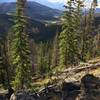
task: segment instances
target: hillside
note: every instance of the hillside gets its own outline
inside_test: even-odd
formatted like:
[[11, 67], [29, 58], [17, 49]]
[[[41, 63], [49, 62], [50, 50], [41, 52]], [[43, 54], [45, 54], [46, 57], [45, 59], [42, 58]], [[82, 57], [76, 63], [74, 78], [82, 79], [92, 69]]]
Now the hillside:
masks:
[[[35, 39], [36, 41], [41, 40], [45, 40], [52, 39], [54, 36], [56, 32], [57, 28], [57, 27], [62, 27], [57, 25], [58, 24], [53, 24], [46, 26], [47, 25], [43, 22], [28, 18], [30, 19], [28, 20], [30, 24], [29, 23], [29, 27], [28, 30], [29, 28], [30, 37]], [[12, 15], [4, 14], [0, 14], [0, 36], [4, 36], [6, 32], [7, 33], [9, 31], [11, 30], [9, 30], [14, 23], [13, 22], [13, 17], [10, 16]], [[95, 19], [94, 24], [97, 28], [100, 24], [100, 14], [99, 13], [94, 15], [96, 16]], [[61, 28], [58, 29], [60, 30]], [[37, 31], [32, 31], [35, 30]]]
[[[28, 30], [29, 28], [30, 37], [35, 39], [36, 41], [41, 40], [47, 40], [53, 38], [55, 33], [56, 33], [56, 30], [57, 26], [55, 25], [54, 24], [52, 28], [52, 25], [48, 26], [46, 26], [44, 22], [47, 21], [45, 22], [57, 21], [59, 16], [60, 16], [62, 12], [59, 10], [50, 8], [41, 4], [34, 2], [28, 2], [26, 5], [26, 14], [29, 20], [29, 24], [30, 23]], [[0, 6], [0, 36], [4, 36], [5, 33], [7, 33], [13, 24], [13, 16], [12, 18], [11, 13], [14, 13], [16, 9], [16, 3], [14, 2], [10, 2], [12, 3], [1, 3]]]
[[96, 8], [96, 13], [100, 13], [100, 8]]
[[95, 19], [94, 24], [95, 26], [99, 26], [100, 24], [100, 13], [96, 13], [95, 15]]
[[[46, 20], [56, 20], [58, 16], [59, 17], [61, 15], [61, 11], [56, 9], [53, 9], [38, 3], [34, 2], [28, 2], [26, 5], [26, 15], [32, 19], [37, 20], [43, 21]], [[16, 3], [14, 2], [10, 2], [12, 3], [1, 3], [0, 6], [0, 14], [4, 14], [11, 13], [15, 12], [16, 8]]]
[[[30, 37], [30, 38], [34, 38], [34, 40], [38, 42], [38, 41], [43, 40], [45, 41], [46, 40], [52, 39], [54, 36], [56, 32], [57, 27], [60, 27], [55, 24], [54, 26], [54, 24], [46, 26], [45, 24], [39, 21], [33, 20], [29, 18], [28, 17], [29, 26], [28, 24], [28, 29]], [[13, 21], [13, 17], [10, 15], [4, 14], [0, 14], [0, 36], [3, 37], [4, 37], [6, 33], [8, 33], [9, 30], [10, 32], [11, 26], [15, 23]]]
[[[50, 8], [48, 7], [35, 2], [28, 2], [26, 6], [26, 11], [27, 9], [26, 15], [28, 16], [29, 22], [30, 24], [28, 30], [29, 28], [30, 37], [35, 39], [36, 41], [41, 40], [45, 40], [52, 39], [54, 36], [56, 32], [57, 27], [60, 27], [60, 26], [55, 25], [57, 24], [53, 25], [55, 24], [47, 26], [46, 25], [47, 21], [48, 22], [50, 23], [54, 21], [58, 21], [59, 20], [58, 17], [60, 17], [60, 16], [62, 12], [62, 11], [55, 9]], [[5, 33], [7, 33], [13, 24], [13, 19], [12, 21], [13, 17], [8, 13], [14, 13], [16, 9], [16, 3], [12, 2], [13, 3], [1, 3], [0, 6], [0, 36], [4, 36]], [[94, 24], [97, 28], [100, 23], [100, 10], [98, 7], [96, 10], [96, 11]], [[60, 30], [62, 28], [58, 29]], [[36, 31], [33, 31], [34, 30]]]

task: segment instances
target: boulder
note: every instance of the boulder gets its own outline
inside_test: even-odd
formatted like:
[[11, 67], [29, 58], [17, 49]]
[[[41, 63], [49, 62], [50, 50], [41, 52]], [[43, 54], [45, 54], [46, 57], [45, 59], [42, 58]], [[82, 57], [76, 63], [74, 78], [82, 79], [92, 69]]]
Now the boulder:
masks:
[[62, 96], [63, 100], [75, 100], [78, 95], [80, 92], [80, 85], [78, 84], [73, 83], [69, 82], [69, 83], [64, 82], [62, 85]]
[[84, 76], [81, 80], [81, 90], [80, 99], [77, 100], [100, 100], [100, 79], [90, 74], [88, 74]]
[[62, 96], [62, 94], [60, 90], [59, 86], [55, 85], [51, 85], [51, 86], [46, 87], [40, 91], [39, 90], [39, 95], [41, 99], [39, 100], [61, 100]]
[[10, 86], [8, 89], [7, 95], [6, 93], [6, 98], [10, 99], [11, 95], [15, 92], [14, 91]]
[[0, 93], [0, 100], [7, 100], [6, 98], [6, 94], [9, 92], [6, 90], [2, 90], [1, 88]]
[[5, 96], [1, 94], [0, 95], [0, 100], [6, 100]]
[[10, 99], [11, 100], [39, 100], [39, 96], [37, 94], [25, 91], [17, 91], [16, 93], [12, 94], [12, 95]]

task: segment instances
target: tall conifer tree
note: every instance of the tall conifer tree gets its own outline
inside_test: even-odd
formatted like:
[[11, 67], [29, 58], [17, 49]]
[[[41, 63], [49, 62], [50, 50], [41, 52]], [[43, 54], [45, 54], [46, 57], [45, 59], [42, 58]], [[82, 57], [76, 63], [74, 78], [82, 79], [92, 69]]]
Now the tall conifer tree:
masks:
[[59, 49], [59, 45], [58, 44], [59, 40], [58, 39], [59, 35], [58, 34], [58, 29], [57, 32], [55, 36], [53, 41], [52, 54], [51, 67], [56, 67], [58, 64], [59, 56], [58, 58], [59, 54], [58, 56]]
[[64, 66], [64, 65], [73, 64], [77, 63], [78, 59], [77, 55], [78, 56], [79, 49], [78, 51], [78, 43], [79, 33], [78, 29], [79, 31], [80, 19], [79, 15], [80, 13], [80, 8], [81, 2], [79, 2], [80, 0], [79, 1], [75, 0], [70, 0], [66, 3], [68, 4], [65, 6], [66, 11], [65, 9], [64, 15], [62, 19], [62, 32], [60, 34], [59, 38], [60, 40], [59, 45], [59, 49], [60, 53], [59, 51], [60, 56], [59, 61], [59, 65]]
[[80, 55], [80, 59], [83, 61], [85, 61], [91, 58], [92, 54], [93, 50], [92, 52], [93, 48], [93, 35], [92, 37], [93, 29], [93, 23], [94, 17], [95, 9], [97, 5], [97, 0], [93, 0], [93, 3], [92, 1], [91, 6], [87, 15], [87, 12], [85, 12], [85, 16], [82, 18], [85, 19], [81, 22], [83, 23], [82, 29], [82, 33], [80, 35], [81, 40], [80, 43], [81, 47], [80, 52], [81, 50]]
[[9, 89], [10, 87], [11, 89], [10, 78], [10, 72], [9, 67], [10, 67], [8, 54], [7, 49], [7, 43], [6, 39], [2, 38], [4, 39], [0, 39], [1, 40], [0, 47], [0, 75], [2, 82], [5, 87]]
[[13, 64], [14, 64], [16, 68], [16, 72], [14, 84], [15, 89], [20, 89], [29, 88], [31, 84], [31, 61], [30, 57], [31, 59], [30, 55], [29, 42], [27, 30], [27, 20], [25, 16], [25, 10], [26, 0], [17, 0], [16, 10], [15, 19], [15, 25], [13, 27], [13, 33], [14, 33], [12, 45], [13, 57]]

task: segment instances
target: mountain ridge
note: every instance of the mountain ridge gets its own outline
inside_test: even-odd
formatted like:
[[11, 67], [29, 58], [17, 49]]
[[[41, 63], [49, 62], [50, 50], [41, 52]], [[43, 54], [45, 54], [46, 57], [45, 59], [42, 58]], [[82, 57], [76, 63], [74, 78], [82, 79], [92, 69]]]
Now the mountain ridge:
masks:
[[[27, 6], [26, 7], [28, 13], [27, 14], [30, 26], [28, 29], [29, 29], [31, 38], [34, 38], [36, 41], [41, 40], [46, 40], [53, 39], [54, 36], [58, 28], [56, 27], [60, 27], [59, 30], [60, 28], [61, 30], [61, 25], [58, 25], [60, 14], [61, 16], [62, 11], [54, 9], [44, 6], [43, 6], [40, 4], [35, 2], [35, 5], [34, 2], [28, 2]], [[12, 13], [15, 12], [15, 8], [14, 10], [16, 3], [14, 2], [10, 3], [4, 3], [0, 4], [0, 36], [5, 36], [5, 33], [7, 33], [13, 24], [14, 24], [12, 20], [14, 18], [8, 13]], [[95, 25], [97, 28], [100, 23], [100, 13], [96, 13], [95, 16], [96, 17], [95, 20]], [[55, 16], [58, 15], [58, 18], [53, 17]], [[52, 27], [52, 24], [56, 24], [54, 25]], [[37, 32], [32, 31], [34, 30]], [[97, 10], [99, 11], [98, 8]], [[57, 23], [54, 23], [55, 22]]]
[[[27, 1], [26, 8], [26, 15], [31, 18], [37, 20], [43, 20], [41, 21], [50, 20], [57, 20], [60, 15], [61, 15], [62, 11], [58, 10], [59, 9], [54, 9], [38, 3], [37, 2], [29, 1], [28, 3]], [[0, 14], [14, 13], [16, 9], [16, 2], [11, 2], [9, 3], [1, 3], [0, 6]]]

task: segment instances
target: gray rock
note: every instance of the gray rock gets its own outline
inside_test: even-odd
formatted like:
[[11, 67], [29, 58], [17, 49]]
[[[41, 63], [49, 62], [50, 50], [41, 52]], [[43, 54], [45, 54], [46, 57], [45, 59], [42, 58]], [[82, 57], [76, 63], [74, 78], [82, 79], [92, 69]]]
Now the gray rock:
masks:
[[6, 98], [2, 95], [0, 95], [0, 100], [6, 100]]
[[11, 98], [9, 99], [12, 100], [39, 100], [39, 96], [37, 94], [24, 91], [17, 91], [16, 93], [12, 94]]

